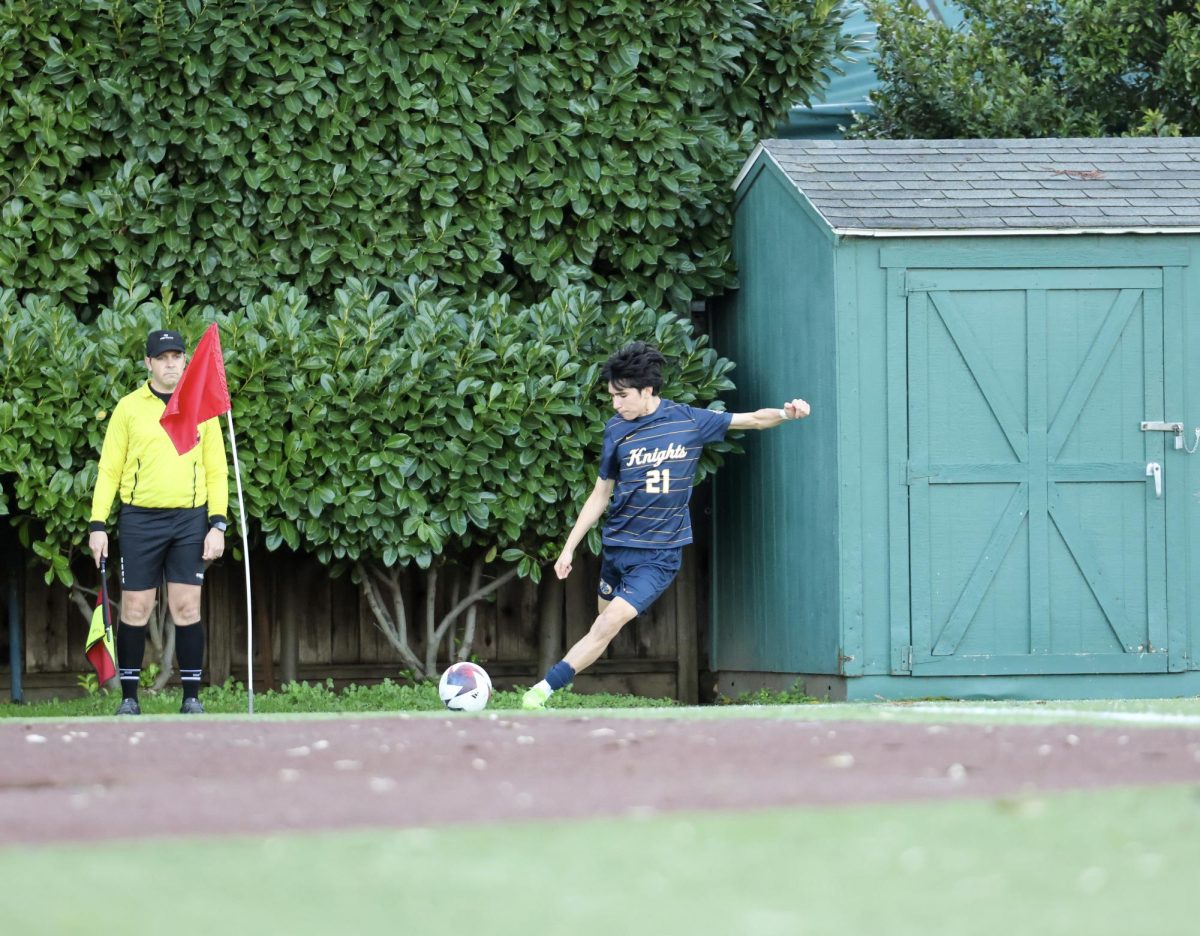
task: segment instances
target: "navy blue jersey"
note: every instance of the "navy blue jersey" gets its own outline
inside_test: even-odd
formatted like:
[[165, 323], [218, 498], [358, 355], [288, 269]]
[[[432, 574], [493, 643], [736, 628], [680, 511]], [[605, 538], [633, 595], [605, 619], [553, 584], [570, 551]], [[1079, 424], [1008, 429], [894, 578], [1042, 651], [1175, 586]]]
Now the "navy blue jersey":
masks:
[[696, 468], [705, 444], [724, 439], [733, 414], [694, 408], [663, 399], [654, 413], [631, 421], [615, 415], [605, 427], [599, 470], [599, 478], [615, 482], [602, 535], [603, 544], [641, 548], [677, 547], [693, 542], [688, 506]]

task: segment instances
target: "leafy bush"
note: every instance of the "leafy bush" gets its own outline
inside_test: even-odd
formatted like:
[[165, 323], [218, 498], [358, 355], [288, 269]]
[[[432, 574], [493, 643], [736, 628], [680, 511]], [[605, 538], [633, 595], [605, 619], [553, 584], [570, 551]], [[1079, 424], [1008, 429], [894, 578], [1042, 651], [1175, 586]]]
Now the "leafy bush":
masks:
[[597, 295], [578, 288], [554, 291], [544, 302], [522, 308], [505, 296], [492, 294], [469, 304], [436, 295], [434, 283], [411, 280], [390, 293], [354, 279], [336, 293], [330, 310], [319, 314], [298, 292], [276, 293], [223, 320], [236, 422], [247, 427], [247, 492], [270, 549], [285, 543], [337, 567], [376, 558], [385, 566], [413, 563], [427, 569], [438, 555], [452, 560], [490, 551], [529, 561], [525, 573], [562, 534], [579, 499], [594, 480], [594, 440], [609, 412], [598, 383], [599, 361], [634, 335], [654, 339], [677, 360], [668, 389], [684, 401], [709, 400], [728, 387], [729, 362], [717, 358], [686, 321], [634, 302], [603, 310]]
[[[272, 550], [284, 545], [314, 554], [336, 573], [353, 568], [382, 630], [416, 674], [434, 674], [440, 645], [469, 605], [516, 574], [538, 578], [542, 562], [551, 557], [593, 480], [596, 441], [610, 411], [597, 383], [599, 365], [611, 349], [635, 338], [653, 339], [674, 362], [665, 391], [682, 402], [707, 402], [729, 387], [731, 365], [692, 333], [691, 323], [632, 302], [603, 308], [598, 295], [578, 287], [554, 291], [545, 301], [524, 307], [494, 293], [471, 303], [454, 294], [439, 298], [434, 283], [412, 279], [387, 290], [351, 279], [321, 313], [296, 290], [275, 292], [237, 312], [219, 316], [241, 447], [249, 528]], [[0, 484], [24, 542], [47, 563], [46, 578], [72, 585], [71, 558], [85, 543], [87, 513], [104, 426], [116, 401], [145, 377], [135, 357], [149, 327], [172, 325], [198, 336], [205, 321], [185, 313], [167, 292], [151, 299], [148, 287], [121, 276], [114, 307], [102, 310], [93, 326], [81, 325], [66, 307], [32, 295], [19, 304], [13, 290], [0, 291], [0, 384]], [[444, 586], [463, 601], [454, 614], [434, 620], [435, 602], [426, 602], [424, 659], [412, 652], [399, 568], [411, 564], [428, 571], [426, 595], [437, 595], [439, 565], [469, 569], [468, 589]], [[483, 582], [483, 567], [498, 561], [517, 565]], [[703, 467], [710, 468], [731, 444], [710, 447]]]
[[[29, 547], [47, 564], [47, 582], [55, 578], [71, 583], [70, 555], [86, 538], [87, 514], [96, 477], [96, 464], [108, 417], [119, 396], [136, 386], [146, 373], [130, 350], [138, 346], [133, 329], [126, 335], [96, 335], [78, 322], [70, 309], [43, 296], [27, 295], [22, 303], [12, 290], [0, 290], [0, 475], [0, 514], [11, 513], [25, 547]], [[118, 296], [119, 313], [133, 319], [127, 307], [136, 304], [136, 296]], [[141, 286], [138, 293], [143, 299], [147, 290]]]
[[858, 117], [852, 135], [881, 138], [998, 138], [1200, 134], [1200, 9], [1190, 0], [955, 0], [965, 15], [961, 26], [953, 29], [929, 16], [925, 8], [910, 0], [870, 0], [871, 15], [879, 25], [877, 71], [882, 87], [871, 94], [876, 113]]
[[274, 289], [292, 288], [321, 303], [349, 278], [430, 278], [469, 297], [511, 293], [520, 304], [536, 303], [570, 281], [585, 284], [609, 297], [685, 309], [689, 300], [731, 284], [729, 183], [756, 138], [819, 87], [821, 70], [844, 49], [840, 0], [733, 0], [721, 4], [640, 0], [459, 0], [421, 3], [152, 0], [130, 3], [65, 0], [55, 3], [12, 2], [0, 7], [0, 277], [22, 297], [32, 291], [60, 299], [84, 319], [111, 302], [119, 272], [132, 273], [156, 291], [167, 282], [186, 303], [238, 309]]

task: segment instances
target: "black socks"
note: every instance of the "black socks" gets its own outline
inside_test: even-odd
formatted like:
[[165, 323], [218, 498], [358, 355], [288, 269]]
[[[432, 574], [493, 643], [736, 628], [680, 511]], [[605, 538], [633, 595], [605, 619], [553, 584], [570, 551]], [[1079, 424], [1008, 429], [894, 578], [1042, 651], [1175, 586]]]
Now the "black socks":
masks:
[[115, 637], [118, 667], [123, 699], [137, 699], [140, 674], [146, 643], [146, 626], [136, 627], [121, 621], [118, 626]]
[[[140, 674], [147, 640], [147, 628], [133, 626], [120, 621], [115, 637], [119, 673], [123, 699], [137, 699]], [[205, 645], [204, 631], [200, 622], [186, 626], [176, 626], [176, 654], [179, 665], [184, 698], [197, 698], [200, 686]]]
[[176, 625], [175, 635], [177, 660], [179, 665], [184, 699], [197, 698], [200, 686], [205, 645], [205, 635], [200, 621], [186, 626]]

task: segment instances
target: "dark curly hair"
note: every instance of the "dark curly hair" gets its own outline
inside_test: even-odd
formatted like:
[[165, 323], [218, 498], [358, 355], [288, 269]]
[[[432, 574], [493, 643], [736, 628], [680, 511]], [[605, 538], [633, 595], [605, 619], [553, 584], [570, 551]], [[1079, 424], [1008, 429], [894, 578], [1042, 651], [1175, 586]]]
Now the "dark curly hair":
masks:
[[604, 381], [619, 389], [631, 388], [639, 390], [649, 386], [657, 396], [663, 383], [662, 370], [667, 361], [657, 348], [642, 341], [634, 341], [610, 356], [602, 367], [601, 376]]

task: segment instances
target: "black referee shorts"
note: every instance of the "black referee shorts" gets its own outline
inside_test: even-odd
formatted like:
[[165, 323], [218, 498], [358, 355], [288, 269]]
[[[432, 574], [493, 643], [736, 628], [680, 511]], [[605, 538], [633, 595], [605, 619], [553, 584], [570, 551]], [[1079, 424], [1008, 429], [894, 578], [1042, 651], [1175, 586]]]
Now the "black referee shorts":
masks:
[[123, 589], [137, 591], [157, 588], [165, 576], [167, 582], [202, 585], [204, 576], [203, 543], [208, 531], [207, 508], [156, 509], [122, 505], [119, 517], [119, 533], [121, 584]]

